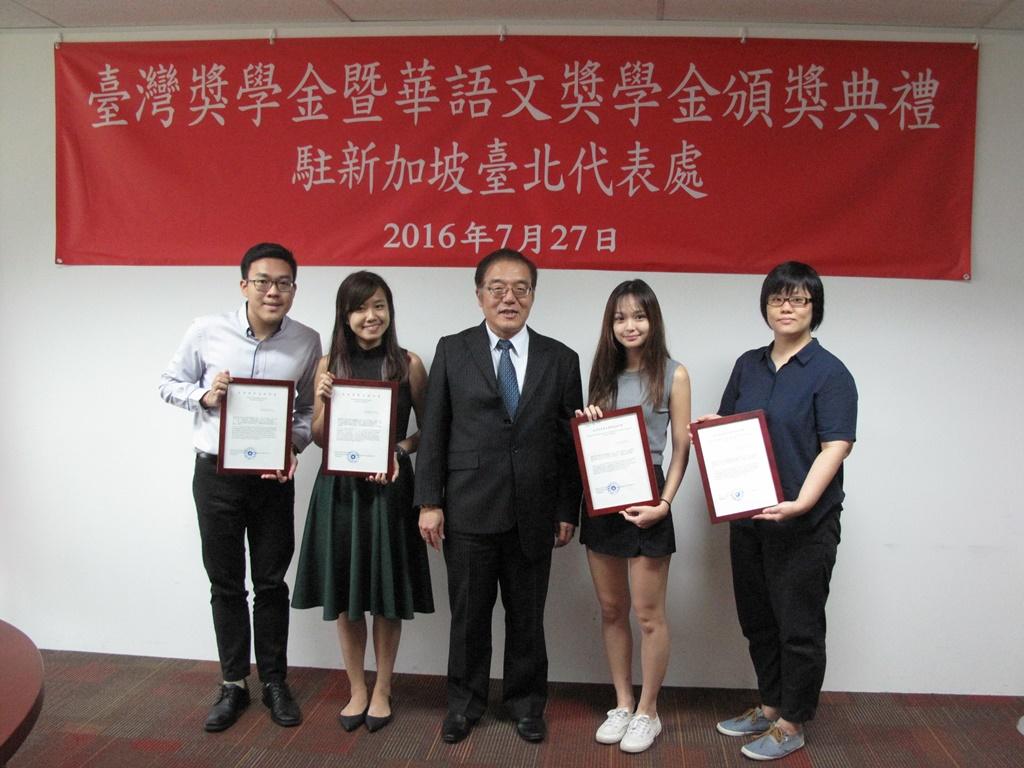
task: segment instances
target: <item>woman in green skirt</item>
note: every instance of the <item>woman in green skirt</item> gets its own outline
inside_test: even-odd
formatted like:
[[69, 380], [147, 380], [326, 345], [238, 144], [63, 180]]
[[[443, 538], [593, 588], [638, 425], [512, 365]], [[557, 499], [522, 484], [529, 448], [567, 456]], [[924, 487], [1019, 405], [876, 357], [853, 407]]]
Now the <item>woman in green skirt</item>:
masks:
[[[350, 699], [337, 718], [348, 732], [365, 723], [370, 732], [378, 730], [391, 721], [391, 680], [404, 619], [434, 610], [426, 548], [417, 531], [417, 517], [412, 507], [413, 473], [409, 457], [417, 448], [419, 433], [407, 435], [410, 411], [415, 410], [418, 422], [423, 412], [427, 375], [420, 357], [398, 346], [392, 293], [383, 279], [374, 273], [359, 270], [342, 281], [337, 294], [336, 317], [329, 353], [319, 361], [312, 439], [323, 448], [326, 436], [324, 406], [331, 397], [333, 378], [398, 381], [396, 470], [390, 477], [383, 473], [367, 478], [319, 474], [312, 491], [296, 577], [293, 608], [323, 607], [323, 620], [336, 621], [341, 651], [350, 684]], [[372, 634], [377, 673], [371, 696], [363, 669], [368, 632], [365, 614], [372, 615]]]

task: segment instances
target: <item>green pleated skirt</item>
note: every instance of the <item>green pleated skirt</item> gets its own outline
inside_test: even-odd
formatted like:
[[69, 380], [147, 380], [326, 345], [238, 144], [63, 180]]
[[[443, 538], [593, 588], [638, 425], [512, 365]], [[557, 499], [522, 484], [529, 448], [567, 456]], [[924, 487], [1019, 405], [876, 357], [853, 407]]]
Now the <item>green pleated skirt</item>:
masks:
[[366, 613], [391, 619], [412, 619], [415, 613], [432, 613], [434, 608], [426, 546], [418, 534], [418, 516], [412, 506], [413, 473], [410, 461], [402, 459], [398, 481], [384, 486], [358, 478], [320, 474], [316, 479], [309, 505], [291, 604], [296, 608], [323, 607], [323, 620], [334, 620], [343, 613], [353, 620], [361, 619]]

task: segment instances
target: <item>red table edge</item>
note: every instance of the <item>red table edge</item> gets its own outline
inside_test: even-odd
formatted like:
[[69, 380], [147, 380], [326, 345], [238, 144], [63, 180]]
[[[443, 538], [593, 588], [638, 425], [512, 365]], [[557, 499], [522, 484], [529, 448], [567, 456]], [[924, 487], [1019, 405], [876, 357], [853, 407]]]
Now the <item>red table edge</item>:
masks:
[[[44, 688], [43, 677], [44, 667], [41, 655], [32, 640], [17, 628], [0, 619], [0, 638], [6, 643], [12, 641], [20, 644], [23, 655], [28, 655], [30, 659], [18, 660], [24, 663], [34, 662], [39, 683], [38, 691], [30, 707], [24, 712], [19, 723], [6, 734], [0, 733], [0, 766], [6, 765], [25, 741], [35, 724], [42, 709], [44, 698]], [[5, 714], [10, 710], [5, 706]], [[14, 718], [20, 715], [14, 712]]]

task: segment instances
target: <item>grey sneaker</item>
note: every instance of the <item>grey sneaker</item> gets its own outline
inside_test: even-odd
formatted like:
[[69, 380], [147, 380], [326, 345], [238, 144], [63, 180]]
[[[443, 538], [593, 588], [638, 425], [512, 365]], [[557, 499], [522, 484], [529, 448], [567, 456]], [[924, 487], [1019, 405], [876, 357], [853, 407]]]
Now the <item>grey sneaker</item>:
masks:
[[741, 752], [747, 757], [757, 760], [773, 760], [785, 757], [803, 747], [805, 743], [804, 735], [802, 731], [794, 735], [789, 735], [783, 732], [778, 726], [773, 724], [767, 733], [741, 748]]
[[662, 729], [660, 718], [656, 717], [653, 719], [646, 715], [634, 715], [629, 722], [626, 732], [619, 744], [620, 751], [631, 753], [640, 753], [649, 748], [660, 733]]
[[742, 715], [719, 722], [716, 727], [721, 734], [732, 736], [750, 736], [763, 734], [769, 730], [772, 725], [772, 721], [765, 717], [763, 709], [760, 706], [746, 710]]
[[624, 708], [617, 708], [607, 712], [607, 718], [599, 728], [596, 733], [596, 741], [603, 744], [616, 744], [620, 742], [625, 734], [628, 726], [632, 717], [632, 712]]

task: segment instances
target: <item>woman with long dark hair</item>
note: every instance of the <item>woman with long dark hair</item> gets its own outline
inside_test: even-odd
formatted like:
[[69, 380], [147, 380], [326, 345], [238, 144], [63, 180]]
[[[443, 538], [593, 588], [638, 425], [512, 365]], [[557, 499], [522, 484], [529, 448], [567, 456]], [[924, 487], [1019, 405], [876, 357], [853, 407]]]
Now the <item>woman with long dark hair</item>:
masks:
[[[670, 557], [676, 548], [670, 504], [682, 481], [689, 455], [690, 383], [686, 368], [669, 357], [661, 310], [653, 290], [640, 279], [623, 282], [613, 290], [607, 301], [589, 383], [589, 404], [583, 412], [592, 420], [602, 418], [605, 410], [641, 405], [661, 497], [654, 506], [635, 505], [618, 514], [582, 518], [581, 542], [587, 546], [588, 561], [601, 611], [604, 642], [617, 701], [596, 733], [598, 743], [618, 744], [621, 750], [634, 753], [646, 750], [662, 730], [656, 702], [668, 665], [670, 642], [665, 606]], [[631, 675], [632, 659], [631, 605], [641, 631], [642, 688], [639, 701], [635, 701]], [[672, 455], [667, 474], [663, 474], [661, 465], [667, 436], [671, 435]]]
[[698, 421], [759, 409], [764, 409], [785, 500], [751, 518], [730, 522], [730, 554], [737, 612], [757, 677], [760, 703], [738, 716], [717, 723], [717, 731], [730, 736], [758, 737], [740, 749], [749, 758], [764, 760], [782, 758], [804, 746], [803, 724], [814, 717], [825, 672], [825, 606], [840, 536], [840, 514], [844, 497], [842, 468], [856, 438], [857, 392], [853, 377], [839, 359], [823, 348], [812, 334], [824, 317], [824, 289], [818, 274], [807, 264], [791, 261], [776, 266], [763, 280], [759, 310], [774, 336], [771, 345], [746, 352], [737, 360], [717, 413], [702, 417]]
[[[409, 455], [417, 450], [419, 432], [407, 436], [410, 411], [415, 410], [418, 422], [423, 413], [427, 375], [420, 357], [399, 346], [395, 326], [395, 310], [391, 290], [379, 275], [360, 270], [347, 276], [338, 289], [335, 322], [329, 353], [320, 360], [317, 375], [317, 393], [312, 430], [315, 443], [325, 446], [324, 404], [330, 399], [334, 377], [398, 382], [396, 472], [391, 476], [381, 473], [367, 479], [319, 474], [311, 496], [295, 583], [293, 606], [299, 608], [323, 606], [323, 620], [336, 621], [344, 664], [350, 682], [350, 699], [337, 718], [345, 730], [350, 732], [364, 723], [370, 731], [378, 730], [391, 721], [391, 682], [403, 621], [434, 610], [426, 548], [418, 533], [417, 517], [412, 508], [413, 474]], [[367, 639], [366, 612], [373, 617], [372, 635], [377, 671], [371, 696], [366, 680], [364, 662]]]

